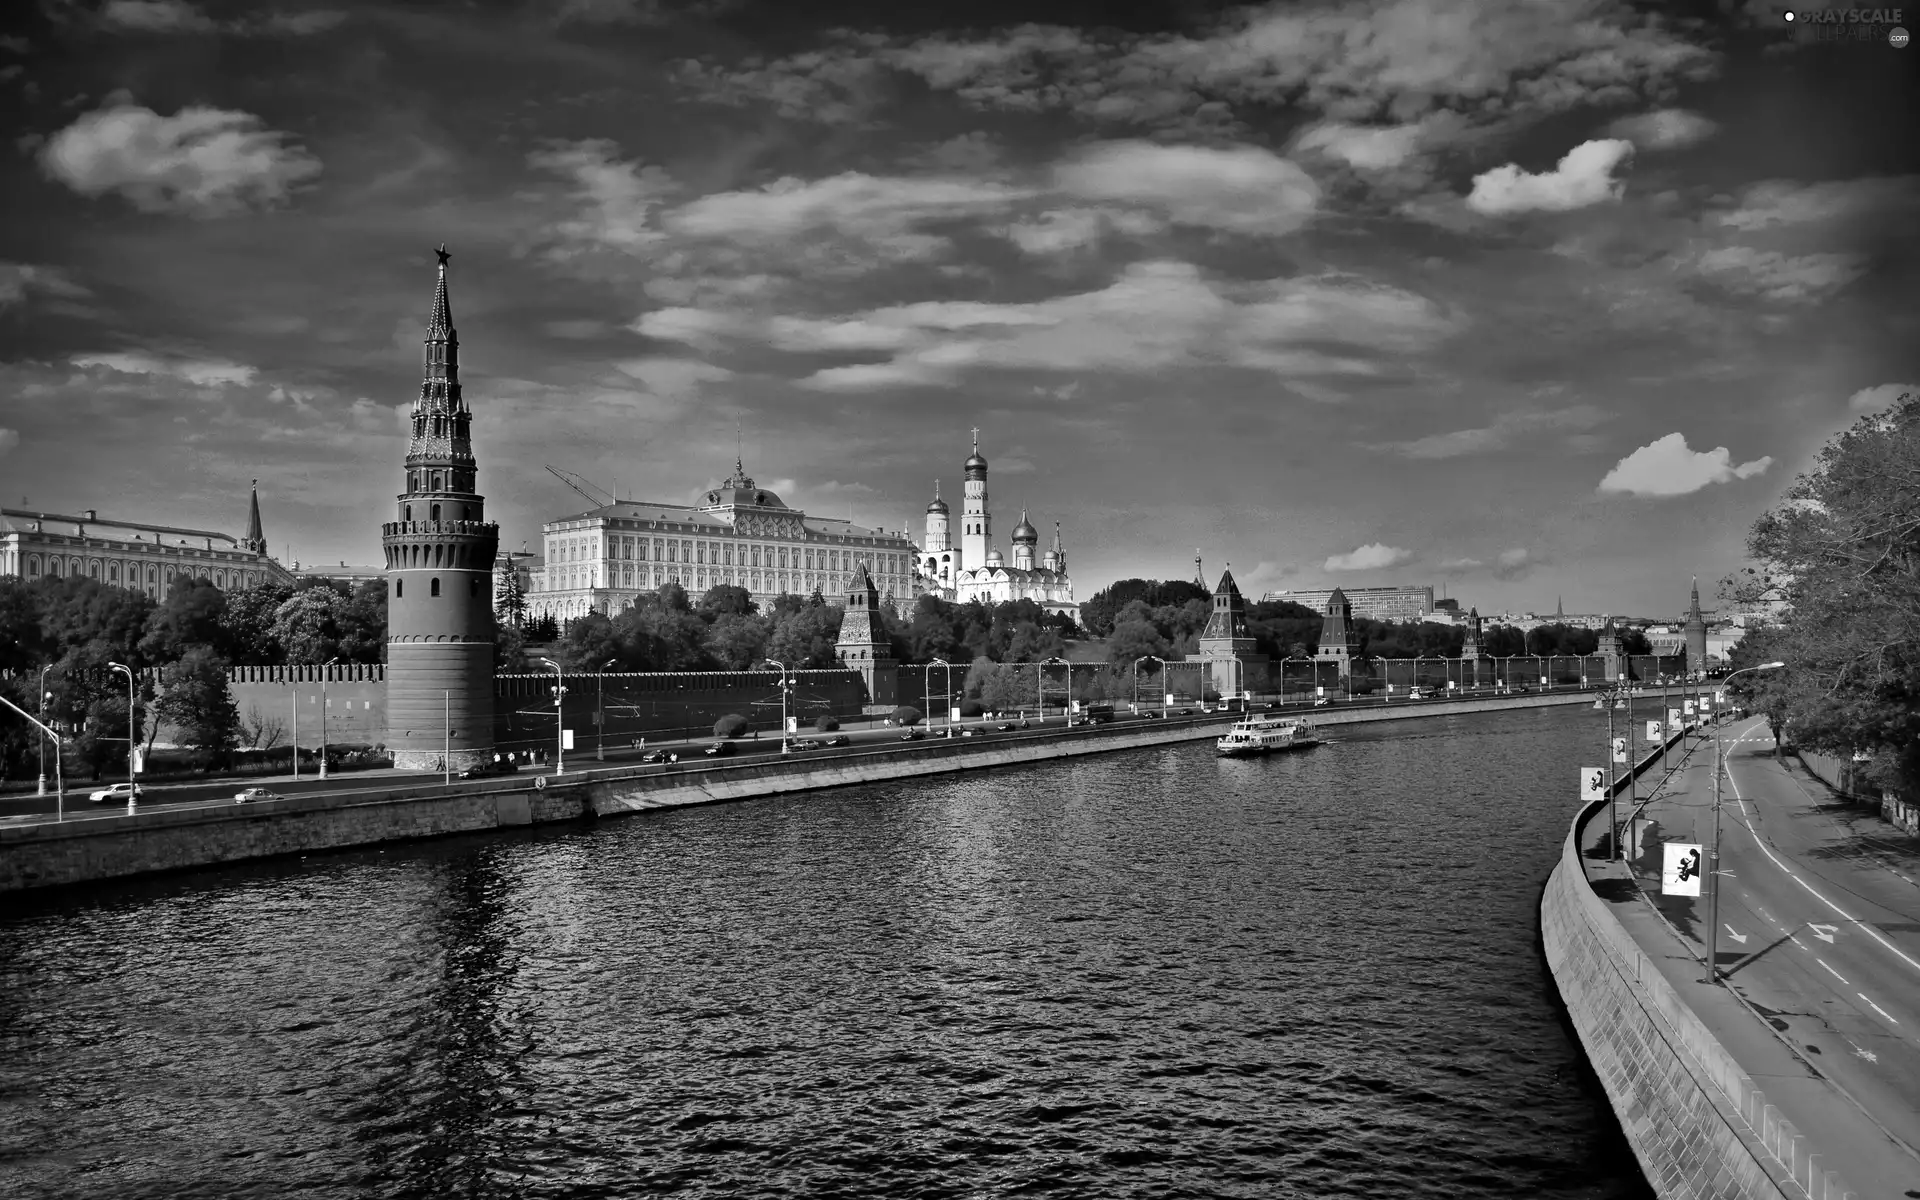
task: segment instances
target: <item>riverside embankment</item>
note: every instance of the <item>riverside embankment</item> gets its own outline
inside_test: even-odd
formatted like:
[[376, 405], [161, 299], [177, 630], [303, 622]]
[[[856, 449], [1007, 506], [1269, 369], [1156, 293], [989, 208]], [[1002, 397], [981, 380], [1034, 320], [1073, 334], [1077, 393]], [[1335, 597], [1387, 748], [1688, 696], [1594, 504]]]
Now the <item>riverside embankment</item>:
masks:
[[[1801, 1093], [1819, 1081], [1728, 988], [1701, 982], [1705, 967], [1681, 946], [1641, 894], [1624, 863], [1614, 863], [1606, 831], [1609, 802], [1603, 799], [1577, 813], [1541, 896], [1540, 919], [1543, 951], [1568, 1016], [1648, 1181], [1662, 1200], [1733, 1196], [1747, 1200], [1838, 1200], [1855, 1195], [1833, 1168], [1840, 1165], [1837, 1147], [1821, 1147], [1783, 1116], [1755, 1080]], [[1643, 776], [1666, 758], [1658, 749], [1633, 766], [1632, 777]], [[1666, 752], [1681, 751], [1684, 734], [1669, 741]], [[1840, 1110], [1849, 1103], [1836, 1094], [1829, 1103]], [[1629, 778], [1621, 778], [1614, 794], [1625, 793]], [[1598, 860], [1583, 861], [1583, 846]]]
[[[835, 754], [714, 766], [632, 767], [573, 775], [299, 795], [245, 805], [228, 803], [158, 808], [61, 822], [41, 821], [0, 827], [0, 893], [257, 859], [729, 801], [910, 777], [1009, 766], [1216, 737], [1231, 716], [1213, 713], [1206, 717], [1160, 721], [1128, 720], [1109, 725], [858, 748]], [[1593, 702], [1591, 693], [1550, 694], [1317, 709], [1305, 714], [1321, 727]]]

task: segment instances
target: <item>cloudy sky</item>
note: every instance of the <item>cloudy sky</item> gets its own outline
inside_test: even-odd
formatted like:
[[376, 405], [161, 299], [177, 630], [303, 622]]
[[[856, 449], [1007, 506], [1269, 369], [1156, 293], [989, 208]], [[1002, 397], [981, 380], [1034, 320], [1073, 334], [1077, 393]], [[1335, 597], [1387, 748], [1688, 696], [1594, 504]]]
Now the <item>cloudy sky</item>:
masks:
[[1765, 3], [1647, 7], [1602, 0], [1377, 0], [1232, 7], [1139, 0], [872, 4], [778, 0], [555, 0], [334, 4], [36, 0], [0, 17], [0, 108], [14, 152], [0, 158], [0, 502], [241, 531], [248, 480], [259, 477], [270, 540], [304, 561], [378, 561], [378, 522], [391, 515], [439, 242], [446, 241], [483, 489], [511, 547], [582, 504], [543, 463], [640, 498], [684, 501], [731, 469], [738, 421], [749, 471], [805, 509], [917, 530], [935, 478], [955, 497], [971, 426], [979, 426], [1000, 532], [1026, 507], [1044, 530], [1061, 521], [1081, 598], [1119, 576], [1186, 577], [1197, 546], [1211, 574], [1229, 559], [1247, 589], [1430, 581], [1479, 606], [1664, 614], [1742, 561], [1745, 531], [1832, 433], [1920, 378], [1920, 51], [1871, 40], [1824, 42]]

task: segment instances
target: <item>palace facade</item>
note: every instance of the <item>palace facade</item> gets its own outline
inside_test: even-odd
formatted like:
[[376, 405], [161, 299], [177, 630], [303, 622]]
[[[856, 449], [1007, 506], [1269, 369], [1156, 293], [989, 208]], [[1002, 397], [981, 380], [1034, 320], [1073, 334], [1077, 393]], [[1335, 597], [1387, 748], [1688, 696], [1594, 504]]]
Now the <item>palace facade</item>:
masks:
[[917, 591], [952, 602], [978, 601], [990, 605], [1024, 599], [1036, 602], [1050, 615], [1066, 615], [1078, 620], [1079, 606], [1075, 601], [1057, 521], [1050, 549], [1036, 562], [1037, 532], [1024, 513], [1011, 535], [1013, 561], [1009, 566], [992, 542], [987, 485], [988, 463], [980, 453], [975, 428], [973, 450], [963, 467], [965, 479], [959, 543], [955, 546], [950, 525], [951, 512], [935, 484], [935, 494], [927, 509], [925, 544], [916, 549]]
[[76, 516], [0, 508], [0, 574], [32, 581], [44, 577], [88, 577], [108, 585], [138, 590], [157, 600], [164, 599], [175, 578], [189, 577], [205, 579], [224, 591], [238, 591], [269, 581], [293, 583], [294, 575], [267, 554], [256, 487], [251, 498], [248, 529], [244, 538], [214, 531], [102, 518], [91, 508]]
[[679, 583], [695, 601], [712, 587], [724, 584], [744, 587], [762, 608], [780, 594], [807, 596], [818, 590], [830, 603], [843, 604], [855, 585], [857, 566], [863, 563], [882, 600], [904, 614], [913, 603], [915, 549], [904, 533], [857, 525], [849, 520], [811, 516], [757, 485], [737, 459], [735, 473], [692, 505], [625, 501], [546, 522], [543, 526], [544, 560], [529, 572], [528, 620], [550, 616], [561, 622], [595, 612], [615, 614], [666, 583]]

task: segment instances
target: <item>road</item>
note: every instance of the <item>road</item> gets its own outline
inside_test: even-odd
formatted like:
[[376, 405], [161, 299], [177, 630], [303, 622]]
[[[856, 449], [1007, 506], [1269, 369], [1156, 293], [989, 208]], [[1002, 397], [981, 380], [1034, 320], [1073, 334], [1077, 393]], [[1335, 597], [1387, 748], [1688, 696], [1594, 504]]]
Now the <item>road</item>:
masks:
[[[1764, 719], [1748, 719], [1722, 727], [1726, 756], [1721, 819], [1722, 891], [1716, 957], [1729, 983], [1791, 1044], [1910, 1150], [1920, 1147], [1920, 841], [1836, 798], [1797, 765], [1776, 762]], [[1711, 842], [1713, 741], [1703, 737], [1644, 812], [1652, 821], [1635, 862], [1636, 875], [1663, 914], [1703, 957], [1708, 898], [1659, 896], [1660, 841], [1693, 841], [1707, 847]], [[1915, 1171], [1907, 1186], [1920, 1181], [1920, 1155]]]

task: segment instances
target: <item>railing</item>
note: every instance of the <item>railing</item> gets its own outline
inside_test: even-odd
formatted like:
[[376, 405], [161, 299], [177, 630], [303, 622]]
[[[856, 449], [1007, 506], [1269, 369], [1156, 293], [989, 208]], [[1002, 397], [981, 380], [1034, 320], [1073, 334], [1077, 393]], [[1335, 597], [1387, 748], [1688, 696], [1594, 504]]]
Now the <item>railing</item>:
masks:
[[495, 522], [458, 520], [426, 521], [417, 520], [388, 522], [382, 524], [382, 537], [410, 535], [463, 535], [472, 536], [497, 535], [498, 527]]

